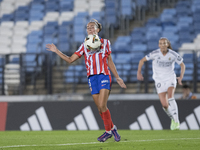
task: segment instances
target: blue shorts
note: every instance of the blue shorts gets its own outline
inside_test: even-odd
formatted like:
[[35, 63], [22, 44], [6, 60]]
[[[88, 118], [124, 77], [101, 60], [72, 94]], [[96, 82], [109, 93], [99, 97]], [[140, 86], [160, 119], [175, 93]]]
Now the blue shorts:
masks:
[[101, 89], [106, 89], [111, 90], [111, 80], [112, 82], [111, 76], [102, 74], [97, 74], [99, 75], [95, 75], [89, 76], [88, 81], [89, 87], [91, 91], [92, 96], [93, 94], [97, 94], [99, 93]]

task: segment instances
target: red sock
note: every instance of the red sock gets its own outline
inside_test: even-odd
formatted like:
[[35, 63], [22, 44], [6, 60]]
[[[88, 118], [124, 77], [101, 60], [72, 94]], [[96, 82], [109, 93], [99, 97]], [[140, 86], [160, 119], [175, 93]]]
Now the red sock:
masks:
[[102, 119], [103, 121], [103, 117], [102, 113], [99, 113]]
[[110, 131], [113, 126], [113, 121], [112, 123], [111, 115], [109, 109], [106, 110], [108, 111], [103, 112], [100, 114], [104, 122], [104, 126], [106, 131]]

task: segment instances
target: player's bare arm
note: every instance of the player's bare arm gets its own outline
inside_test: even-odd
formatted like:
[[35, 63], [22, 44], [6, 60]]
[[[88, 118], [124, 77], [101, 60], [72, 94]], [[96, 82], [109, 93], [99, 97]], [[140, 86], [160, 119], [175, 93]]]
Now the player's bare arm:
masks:
[[143, 81], [144, 78], [141, 72], [142, 68], [142, 66], [143, 66], [145, 61], [147, 61], [146, 57], [143, 57], [139, 62], [137, 74], [137, 79]]
[[180, 65], [181, 68], [180, 77], [177, 77], [177, 78], [179, 85], [182, 85], [182, 81], [185, 71], [185, 64], [182, 62]]
[[77, 60], [79, 57], [78, 55], [74, 54], [70, 57], [64, 54], [60, 51], [59, 51], [55, 45], [53, 44], [47, 44], [46, 47], [48, 51], [50, 51], [54, 52], [59, 55], [62, 59], [69, 63], [71, 63]]
[[126, 86], [122, 79], [120, 78], [118, 74], [114, 63], [112, 59], [112, 57], [110, 54], [108, 57], [108, 66], [115, 77], [117, 81], [117, 83], [121, 86], [119, 87], [126, 88]]

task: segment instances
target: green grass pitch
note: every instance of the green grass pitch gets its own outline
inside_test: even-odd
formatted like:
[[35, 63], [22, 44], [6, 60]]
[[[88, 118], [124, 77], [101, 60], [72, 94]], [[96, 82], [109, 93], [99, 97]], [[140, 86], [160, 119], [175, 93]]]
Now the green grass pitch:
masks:
[[109, 139], [103, 143], [97, 141], [97, 137], [101, 135], [105, 131], [100, 130], [98, 131], [26, 131], [6, 131], [0, 132], [0, 150], [61, 150], [200, 150], [200, 130], [183, 130], [179, 131], [161, 130], [156, 131], [154, 130], [150, 130], [146, 131], [142, 130], [120, 130], [118, 131], [121, 136], [121, 142], [115, 142], [113, 137]]

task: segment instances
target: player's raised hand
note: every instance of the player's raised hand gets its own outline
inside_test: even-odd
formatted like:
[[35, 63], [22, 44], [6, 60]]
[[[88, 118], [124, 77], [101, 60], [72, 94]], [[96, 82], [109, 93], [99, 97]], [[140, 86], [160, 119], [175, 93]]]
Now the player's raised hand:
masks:
[[46, 44], [46, 48], [48, 49], [45, 49], [49, 51], [56, 52], [58, 50], [56, 46], [52, 43], [53, 44]]
[[121, 88], [126, 88], [126, 86], [122, 79], [119, 77], [120, 78], [116, 78], [117, 83], [119, 84]]
[[182, 78], [181, 77], [177, 77], [177, 78], [179, 85], [182, 85]]
[[137, 73], [137, 79], [141, 81], [145, 80], [144, 79], [143, 75], [141, 73]]

